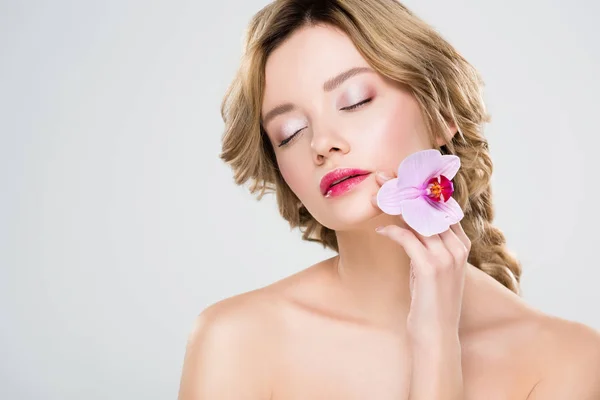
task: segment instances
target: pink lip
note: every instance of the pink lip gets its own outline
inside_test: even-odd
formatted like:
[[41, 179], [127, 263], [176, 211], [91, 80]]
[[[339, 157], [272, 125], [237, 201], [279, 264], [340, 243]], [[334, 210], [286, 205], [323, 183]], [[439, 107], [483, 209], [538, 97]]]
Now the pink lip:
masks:
[[[328, 173], [321, 179], [320, 188], [322, 194], [327, 197], [331, 197], [338, 196], [348, 191], [356, 185], [361, 182], [369, 176], [370, 171], [352, 168], [339, 168]], [[332, 186], [333, 183], [348, 176], [355, 176], [345, 180]]]

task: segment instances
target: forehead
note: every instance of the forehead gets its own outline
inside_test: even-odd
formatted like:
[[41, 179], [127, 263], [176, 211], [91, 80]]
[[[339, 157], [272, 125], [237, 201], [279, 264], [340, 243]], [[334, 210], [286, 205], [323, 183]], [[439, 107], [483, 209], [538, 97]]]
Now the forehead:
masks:
[[331, 26], [318, 25], [316, 26], [304, 26], [295, 32], [270, 54], [267, 60], [265, 68], [265, 90], [263, 106], [273, 105], [277, 102], [290, 100], [290, 96], [305, 92], [312, 93], [316, 90], [322, 91], [322, 85], [328, 79], [352, 67], [365, 67], [369, 66], [346, 34]]

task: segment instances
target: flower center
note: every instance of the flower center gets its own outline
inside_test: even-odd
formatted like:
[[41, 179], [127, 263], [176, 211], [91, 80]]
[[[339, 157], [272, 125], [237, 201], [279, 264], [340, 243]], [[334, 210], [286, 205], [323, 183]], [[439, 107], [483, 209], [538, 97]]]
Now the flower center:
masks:
[[452, 195], [454, 191], [453, 184], [451, 180], [442, 175], [432, 178], [428, 182], [426, 188], [425, 187], [426, 194], [432, 201], [439, 202], [446, 202]]

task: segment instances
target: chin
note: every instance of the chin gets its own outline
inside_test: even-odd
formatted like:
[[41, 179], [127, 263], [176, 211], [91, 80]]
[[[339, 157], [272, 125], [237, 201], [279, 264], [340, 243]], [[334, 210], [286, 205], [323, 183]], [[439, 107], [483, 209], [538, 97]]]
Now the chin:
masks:
[[328, 199], [319, 205], [319, 209], [312, 214], [319, 223], [328, 228], [337, 231], [342, 231], [364, 229], [371, 227], [375, 227], [375, 223], [374, 219], [384, 213], [371, 203], [371, 198], [372, 194], [365, 191], [360, 192], [350, 193], [334, 199]]

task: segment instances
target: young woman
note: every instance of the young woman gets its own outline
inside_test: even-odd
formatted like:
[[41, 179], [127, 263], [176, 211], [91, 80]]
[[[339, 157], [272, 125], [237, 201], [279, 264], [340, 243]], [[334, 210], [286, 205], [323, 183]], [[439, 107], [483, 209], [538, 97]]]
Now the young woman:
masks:
[[[301, 228], [304, 238], [333, 249], [339, 254], [271, 285], [218, 302], [202, 312], [189, 341], [181, 379], [180, 399], [362, 400], [521, 399], [600, 399], [600, 335], [589, 327], [542, 314], [519, 298], [520, 265], [506, 250], [503, 234], [492, 225], [493, 213], [490, 186], [492, 165], [482, 129], [488, 118], [481, 94], [482, 82], [473, 67], [434, 30], [395, 0], [282, 0], [271, 3], [255, 15], [249, 26], [242, 65], [224, 100], [222, 111], [225, 123], [222, 158], [232, 166], [237, 183], [253, 182], [252, 191], [262, 196], [268, 189], [276, 192], [280, 213], [292, 226]], [[381, 210], [380, 187], [395, 177], [403, 160], [427, 150], [460, 158], [460, 167], [452, 179], [452, 199], [464, 216], [438, 234], [423, 235], [408, 224], [408, 214], [393, 215]]]

